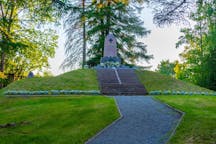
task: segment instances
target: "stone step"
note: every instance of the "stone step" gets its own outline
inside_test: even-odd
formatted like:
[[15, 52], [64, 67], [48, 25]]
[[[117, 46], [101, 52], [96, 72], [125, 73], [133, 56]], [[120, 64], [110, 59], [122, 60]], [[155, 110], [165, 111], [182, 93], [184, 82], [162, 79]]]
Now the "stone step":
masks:
[[123, 84], [124, 83], [132, 83], [141, 84], [139, 81], [138, 76], [137, 78], [136, 74], [133, 69], [117, 69], [119, 76]]
[[97, 69], [97, 73], [101, 91], [102, 94], [111, 95], [146, 95], [147, 93], [146, 89], [145, 88], [140, 82], [134, 70], [132, 69], [116, 69], [120, 80], [120, 83], [117, 77], [116, 72], [114, 69], [109, 68], [105, 68], [103, 69]]
[[98, 79], [100, 82], [101, 83], [118, 83], [118, 80], [116, 76], [115, 71], [114, 69], [98, 69], [97, 71]]
[[142, 85], [136, 84], [122, 84], [112, 83], [114, 84], [108, 83], [110, 84], [102, 84], [101, 87], [101, 93], [104, 94], [109, 94], [113, 95], [118, 94], [118, 95], [122, 94], [127, 95], [131, 94], [138, 95], [146, 95], [147, 93], [145, 89]]

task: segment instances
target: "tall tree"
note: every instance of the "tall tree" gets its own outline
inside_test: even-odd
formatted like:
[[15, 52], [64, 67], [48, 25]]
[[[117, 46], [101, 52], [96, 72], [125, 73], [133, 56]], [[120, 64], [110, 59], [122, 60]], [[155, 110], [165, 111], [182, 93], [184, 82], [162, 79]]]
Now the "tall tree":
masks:
[[88, 27], [86, 24], [86, 17], [85, 15], [86, 11], [86, 7], [92, 2], [89, 0], [85, 0], [79, 1], [81, 0], [67, 1], [55, 0], [55, 2], [59, 7], [59, 9], [62, 9], [61, 15], [63, 16], [64, 26], [66, 34], [65, 53], [66, 57], [63, 62], [61, 66], [63, 69], [68, 68], [76, 67], [76, 66], [80, 65], [80, 64], [82, 60], [82, 66], [83, 68], [86, 62], [86, 44], [87, 46], [86, 30]]
[[184, 35], [180, 37], [180, 41], [176, 44], [178, 45], [185, 44], [185, 49], [181, 56], [184, 60], [184, 72], [187, 72], [187, 79], [190, 81], [202, 86], [212, 89], [216, 89], [215, 82], [216, 78], [215, 74], [216, 70], [212, 65], [216, 63], [216, 61], [214, 57], [215, 55], [216, 44], [215, 43], [216, 35], [215, 30], [216, 32], [216, 19], [215, 21], [216, 13], [216, 2], [213, 0], [208, 1], [204, 2], [205, 1], [201, 0], [197, 2], [197, 7], [196, 12], [195, 12], [191, 15], [191, 19], [195, 21], [196, 23], [194, 27], [194, 28], [183, 29], [182, 31]]
[[[15, 0], [0, 0], [0, 13], [1, 17], [0, 22], [0, 32], [1, 38], [0, 45], [1, 61], [0, 70], [3, 72], [12, 73], [14, 73], [14, 69], [13, 65], [9, 65], [13, 62], [17, 64], [16, 71], [24, 70], [22, 71], [34, 70], [37, 68], [41, 69], [43, 65], [44, 66], [48, 66], [48, 57], [54, 56], [54, 51], [57, 42], [57, 38], [54, 31], [47, 29], [47, 22], [52, 22], [56, 19], [50, 14], [53, 12], [52, 6], [51, 8], [52, 1], [42, 0], [35, 1], [33, 0], [26, 1], [22, 0], [17, 1]], [[24, 69], [24, 67], [20, 66], [24, 64], [29, 65], [34, 65], [33, 67], [28, 69]], [[35, 62], [36, 59], [41, 60], [43, 61]], [[40, 26], [46, 25], [46, 27], [42, 27]]]

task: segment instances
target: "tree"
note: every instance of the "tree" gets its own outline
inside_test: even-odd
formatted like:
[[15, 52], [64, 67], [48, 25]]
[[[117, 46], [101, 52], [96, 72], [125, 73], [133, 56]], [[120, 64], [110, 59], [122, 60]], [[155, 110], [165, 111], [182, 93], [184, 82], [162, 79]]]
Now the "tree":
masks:
[[80, 0], [69, 1], [65, 1], [55, 0], [55, 2], [57, 5], [58, 9], [59, 9], [63, 10], [60, 13], [63, 18], [64, 22], [64, 26], [66, 34], [65, 53], [66, 57], [63, 62], [61, 66], [63, 69], [68, 68], [70, 68], [80, 64], [81, 59], [82, 57], [82, 66], [83, 68], [86, 62], [86, 40], [87, 42], [86, 33], [86, 28], [87, 30], [86, 21], [86, 17], [85, 15], [86, 11], [86, 7], [88, 7], [87, 2], [88, 4], [92, 1], [88, 0], [84, 0], [80, 1]]
[[197, 2], [197, 8], [195, 12], [191, 14], [191, 19], [195, 21], [196, 23], [194, 27], [195, 28], [191, 28], [183, 29], [182, 31], [184, 35], [180, 37], [180, 41], [177, 44], [177, 46], [184, 44], [185, 45], [185, 49], [181, 56], [184, 60], [184, 72], [187, 72], [188, 80], [201, 86], [206, 87], [212, 89], [216, 89], [215, 87], [215, 83], [216, 75], [215, 77], [216, 69], [212, 65], [216, 63], [215, 56], [215, 52], [216, 46], [215, 42], [216, 38], [216, 18], [215, 20], [216, 14], [216, 2], [212, 0], [213, 1], [207, 1], [205, 2], [201, 0]]
[[[86, 27], [85, 16], [84, 14], [82, 20], [83, 18], [83, 57], [82, 55], [83, 59], [82, 63], [82, 67], [83, 69], [86, 64]], [[82, 6], [83, 10], [82, 13], [85, 14], [85, 6], [86, 0], [82, 0]]]
[[[7, 73], [20, 74], [26, 71], [38, 69], [43, 69], [41, 68], [48, 65], [48, 57], [54, 56], [54, 50], [56, 46], [57, 41], [57, 37], [52, 29], [48, 29], [46, 24], [55, 20], [51, 14], [53, 11], [52, 6], [51, 8], [52, 1], [41, 0], [37, 1], [30, 0], [28, 1], [21, 0], [17, 1], [13, 0], [0, 0], [0, 13], [1, 17], [0, 22], [0, 34], [1, 38], [0, 45], [1, 61], [0, 70]], [[46, 25], [46, 28], [41, 26]], [[40, 26], [42, 28], [37, 28]]]
[[162, 60], [158, 66], [157, 65], [157, 70], [156, 71], [162, 74], [174, 77], [175, 76], [175, 72], [174, 69], [177, 62], [171, 62], [168, 60]]

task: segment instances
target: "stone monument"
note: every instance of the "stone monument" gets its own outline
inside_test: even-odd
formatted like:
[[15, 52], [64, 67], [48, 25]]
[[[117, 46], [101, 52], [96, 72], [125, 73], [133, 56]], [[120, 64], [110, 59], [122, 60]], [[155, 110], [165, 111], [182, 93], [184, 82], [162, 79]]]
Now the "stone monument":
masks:
[[121, 65], [121, 61], [119, 57], [117, 55], [117, 43], [116, 39], [113, 34], [108, 34], [105, 39], [104, 46], [104, 51], [103, 56], [100, 61], [100, 65], [103, 67], [119, 67]]
[[117, 57], [117, 47], [116, 40], [113, 34], [108, 34], [105, 39], [104, 48], [104, 52], [103, 57]]

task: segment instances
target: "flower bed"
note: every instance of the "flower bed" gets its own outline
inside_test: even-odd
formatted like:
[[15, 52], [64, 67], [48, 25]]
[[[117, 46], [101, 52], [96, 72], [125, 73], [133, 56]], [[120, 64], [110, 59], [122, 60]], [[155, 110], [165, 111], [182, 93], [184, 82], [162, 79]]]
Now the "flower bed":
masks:
[[101, 57], [100, 64], [99, 66], [103, 68], [119, 67], [121, 66], [121, 61], [119, 57], [103, 57], [102, 59]]
[[36, 95], [34, 96], [41, 95], [73, 95], [75, 94], [82, 95], [80, 94], [85, 95], [99, 95], [100, 93], [100, 91], [94, 90], [85, 90], [87, 91], [83, 90], [51, 90], [49, 91], [8, 91], [4, 92], [5, 95], [14, 96], [18, 95], [21, 96], [32, 96]]
[[212, 96], [216, 96], [216, 92], [193, 92], [181, 91], [177, 91], [165, 90], [161, 91], [163, 90], [153, 90], [155, 91], [150, 91], [149, 94], [152, 95], [201, 95]]

